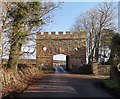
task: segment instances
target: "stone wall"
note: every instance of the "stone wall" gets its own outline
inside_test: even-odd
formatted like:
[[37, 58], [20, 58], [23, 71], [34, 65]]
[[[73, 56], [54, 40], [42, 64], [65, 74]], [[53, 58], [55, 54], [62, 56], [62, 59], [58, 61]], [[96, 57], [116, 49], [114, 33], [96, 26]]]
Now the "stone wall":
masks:
[[[19, 59], [19, 63], [17, 64], [25, 64], [29, 66], [36, 65], [36, 59]], [[8, 60], [9, 59], [2, 59], [3, 64], [6, 64]]]
[[52, 69], [53, 63], [53, 56], [49, 55], [51, 56], [46, 55], [48, 56], [39, 56], [38, 61], [37, 59], [37, 64], [43, 68], [50, 69]]
[[19, 63], [23, 64], [32, 65], [36, 65], [36, 59], [20, 59]]
[[101, 75], [110, 75], [110, 65], [100, 65], [99, 63], [98, 68], [98, 74]]
[[70, 70], [74, 70], [72, 69], [77, 70], [79, 70], [80, 67], [84, 65], [81, 60], [81, 57], [73, 56], [69, 56], [69, 66]]
[[92, 70], [93, 74], [97, 76], [100, 75], [105, 75], [103, 76], [107, 75], [110, 75], [110, 67], [112, 66], [108, 65], [103, 65], [96, 63], [98, 62], [93, 62], [92, 66]]

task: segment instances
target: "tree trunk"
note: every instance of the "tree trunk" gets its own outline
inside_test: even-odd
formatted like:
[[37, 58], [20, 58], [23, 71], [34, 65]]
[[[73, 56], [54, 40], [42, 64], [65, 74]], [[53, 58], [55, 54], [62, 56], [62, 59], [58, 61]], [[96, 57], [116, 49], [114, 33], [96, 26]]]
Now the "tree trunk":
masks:
[[16, 38], [14, 38], [14, 40], [11, 45], [10, 50], [10, 52], [7, 66], [9, 66], [7, 67], [13, 70], [17, 70], [17, 67], [19, 59], [20, 54], [19, 54], [21, 50], [21, 46], [22, 46], [19, 42], [18, 44], [18, 39]]
[[9, 68], [16, 71], [17, 69], [17, 67], [19, 59], [21, 47], [20, 40], [21, 42], [21, 36], [20, 38], [21, 34], [20, 29], [20, 24], [16, 22], [14, 24], [13, 31], [11, 32], [10, 39], [11, 42], [9, 43], [11, 43], [10, 48], [10, 52], [8, 61], [7, 68]]
[[14, 44], [12, 44], [10, 50], [9, 58], [8, 62], [8, 66], [7, 64], [8, 68], [10, 68], [16, 70], [17, 70], [17, 65], [19, 57], [18, 54], [18, 48], [16, 43]]
[[99, 47], [101, 35], [101, 27], [103, 26], [100, 26], [100, 30], [96, 36], [95, 46], [96, 44], [95, 49], [95, 58], [98, 63], [99, 57], [99, 48], [101, 47]]
[[95, 58], [98, 63], [99, 55], [99, 41], [97, 41], [97, 44], [95, 50]]
[[4, 46], [2, 46], [3, 36], [3, 31], [0, 31], [0, 68], [2, 68], [2, 59], [3, 51], [2, 47]]

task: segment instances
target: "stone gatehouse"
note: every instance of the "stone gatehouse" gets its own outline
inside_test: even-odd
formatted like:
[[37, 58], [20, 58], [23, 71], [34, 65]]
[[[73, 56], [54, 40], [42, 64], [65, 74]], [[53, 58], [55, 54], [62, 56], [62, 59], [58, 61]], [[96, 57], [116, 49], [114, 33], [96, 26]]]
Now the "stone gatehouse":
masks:
[[49, 32], [39, 33], [38, 31], [36, 38], [36, 58], [37, 64], [49, 67], [52, 67], [53, 65], [53, 55], [60, 54], [65, 54], [66, 56], [66, 69], [70, 70], [73, 66], [78, 66], [76, 65], [83, 66], [86, 62], [86, 34], [85, 32], [77, 33], [76, 32], [74, 33], [66, 32], [65, 34], [62, 32], [58, 32], [58, 34], [54, 33], [56, 32], [47, 33]]

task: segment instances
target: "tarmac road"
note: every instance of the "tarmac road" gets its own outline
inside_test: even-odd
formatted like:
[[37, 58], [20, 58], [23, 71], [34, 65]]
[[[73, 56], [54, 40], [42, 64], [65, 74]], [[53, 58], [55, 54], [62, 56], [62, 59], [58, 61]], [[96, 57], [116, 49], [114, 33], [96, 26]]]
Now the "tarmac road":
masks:
[[64, 73], [55, 73], [51, 74], [45, 74], [43, 78], [37, 81], [31, 85], [22, 93], [21, 93], [17, 99], [20, 99], [24, 97], [24, 98], [28, 98], [32, 97], [34, 99], [36, 97], [111, 97], [115, 98], [113, 96], [109, 94], [106, 90], [102, 89], [99, 85], [100, 79], [97, 78], [93, 76], [87, 75], [74, 74]]

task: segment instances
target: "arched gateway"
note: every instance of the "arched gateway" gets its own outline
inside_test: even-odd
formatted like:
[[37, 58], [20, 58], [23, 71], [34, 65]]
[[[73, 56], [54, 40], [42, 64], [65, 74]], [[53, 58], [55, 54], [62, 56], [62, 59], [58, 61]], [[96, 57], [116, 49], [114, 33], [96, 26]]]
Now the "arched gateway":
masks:
[[81, 66], [86, 63], [86, 33], [84, 32], [79, 33], [81, 34], [76, 33], [76, 32], [72, 34], [70, 32], [66, 32], [66, 34], [63, 34], [63, 32], [58, 32], [58, 36], [55, 32], [51, 32], [51, 34], [47, 33], [49, 32], [44, 32], [43, 34], [41, 33], [37, 33], [36, 42], [37, 42], [36, 47], [36, 58], [37, 64], [38, 64], [48, 67], [52, 67], [53, 65], [53, 55], [59, 54], [63, 54], [67, 55], [66, 60], [66, 66], [67, 64], [66, 68], [67, 70], [72, 69], [73, 66], [77, 65]]

